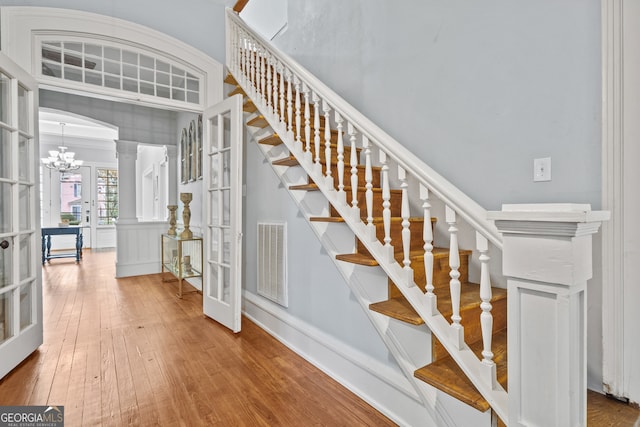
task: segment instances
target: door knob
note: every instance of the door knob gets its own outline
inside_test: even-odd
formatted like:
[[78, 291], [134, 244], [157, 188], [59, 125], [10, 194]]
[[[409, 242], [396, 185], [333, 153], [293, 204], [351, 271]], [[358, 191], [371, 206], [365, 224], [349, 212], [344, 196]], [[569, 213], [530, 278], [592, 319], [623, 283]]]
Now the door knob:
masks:
[[3, 249], [7, 249], [9, 246], [10, 245], [8, 241], [6, 240], [2, 240], [4, 241], [0, 242], [0, 247]]

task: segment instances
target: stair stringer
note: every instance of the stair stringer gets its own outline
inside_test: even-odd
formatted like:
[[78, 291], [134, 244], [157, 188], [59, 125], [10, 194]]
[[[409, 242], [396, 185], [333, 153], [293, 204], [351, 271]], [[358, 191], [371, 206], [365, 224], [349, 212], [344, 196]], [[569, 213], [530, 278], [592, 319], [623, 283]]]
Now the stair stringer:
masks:
[[[300, 184], [298, 179], [292, 180], [291, 175], [299, 177], [298, 173], [291, 174], [290, 169], [302, 171], [316, 182], [317, 174], [312, 175], [303, 165], [302, 154], [294, 149], [288, 150], [300, 160], [299, 166], [283, 166], [273, 165], [273, 161], [289, 156], [282, 150], [275, 150], [270, 146], [265, 146], [256, 142], [275, 131], [282, 135], [282, 129], [278, 130], [269, 127], [261, 129], [257, 129], [247, 126], [249, 133], [288, 192], [334, 263], [359, 304], [361, 306], [415, 392], [412, 398], [418, 400], [439, 424], [445, 426], [457, 426], [455, 419], [446, 408], [458, 412], [459, 406], [455, 407], [454, 401], [461, 405], [465, 405], [418, 379], [414, 375], [415, 370], [431, 362], [431, 340], [432, 332], [426, 325], [416, 326], [407, 324], [369, 310], [369, 304], [386, 299], [389, 273], [380, 267], [365, 267], [337, 260], [336, 255], [355, 251], [355, 235], [344, 231], [353, 231], [354, 223], [350, 226], [346, 225], [349, 221], [345, 217], [345, 223], [330, 223], [311, 221], [310, 217], [327, 216], [329, 202], [336, 206], [337, 190], [329, 198], [325, 192], [298, 190], [290, 190], [288, 186]], [[474, 425], [490, 425], [490, 411], [483, 413], [469, 407], [464, 419], [467, 423], [472, 419]], [[378, 286], [374, 288], [370, 279], [363, 280], [363, 271], [377, 271], [368, 275], [375, 275], [378, 279]], [[423, 295], [416, 285], [409, 291]], [[344, 242], [344, 236], [348, 236], [349, 243]], [[249, 113], [245, 113], [245, 118], [254, 116]], [[368, 236], [369, 230], [360, 231]], [[449, 401], [446, 406], [442, 401]], [[351, 211], [346, 215], [354, 215]], [[420, 298], [414, 294], [414, 299]]]

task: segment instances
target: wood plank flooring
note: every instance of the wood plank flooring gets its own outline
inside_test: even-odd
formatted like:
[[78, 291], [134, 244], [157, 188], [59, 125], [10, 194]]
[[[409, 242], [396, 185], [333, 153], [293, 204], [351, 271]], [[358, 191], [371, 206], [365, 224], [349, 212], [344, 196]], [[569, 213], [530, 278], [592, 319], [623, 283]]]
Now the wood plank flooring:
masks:
[[[159, 274], [114, 280], [114, 252], [86, 252], [83, 262], [77, 266], [72, 260], [55, 260], [43, 269], [44, 344], [22, 364], [0, 382], [0, 405], [64, 405], [67, 425], [145, 426], [149, 425], [216, 426], [303, 426], [313, 425], [342, 426], [388, 426], [394, 424], [366, 403], [298, 356], [248, 320], [243, 318], [242, 332], [237, 336], [201, 314], [201, 295], [189, 292], [182, 301], [175, 297], [177, 282], [162, 282]], [[593, 392], [588, 393], [588, 426], [640, 426], [640, 410], [615, 401]]]
[[73, 261], [55, 260], [43, 269], [44, 344], [22, 364], [0, 382], [0, 405], [64, 405], [67, 426], [103, 425], [264, 426], [347, 425], [389, 426], [394, 424], [366, 403], [284, 346], [247, 319], [243, 319], [242, 332], [236, 335], [202, 315], [202, 296], [196, 293], [185, 294], [182, 300], [176, 298], [177, 282], [162, 282], [160, 274], [115, 280], [114, 253], [86, 251], [83, 262], [77, 266]]

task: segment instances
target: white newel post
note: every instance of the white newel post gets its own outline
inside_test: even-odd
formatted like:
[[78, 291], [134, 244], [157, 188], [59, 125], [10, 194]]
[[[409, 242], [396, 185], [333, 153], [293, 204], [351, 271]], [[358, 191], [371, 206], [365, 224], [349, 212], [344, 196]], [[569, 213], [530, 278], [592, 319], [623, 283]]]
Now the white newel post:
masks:
[[542, 204], [538, 205], [504, 205], [502, 211], [489, 212], [489, 219], [495, 220], [497, 228], [503, 235], [503, 273], [507, 277], [508, 295], [508, 364], [509, 426], [586, 426], [586, 314], [587, 280], [592, 277], [592, 235], [597, 232], [602, 221], [608, 219], [609, 212], [591, 211], [589, 205], [561, 204]]

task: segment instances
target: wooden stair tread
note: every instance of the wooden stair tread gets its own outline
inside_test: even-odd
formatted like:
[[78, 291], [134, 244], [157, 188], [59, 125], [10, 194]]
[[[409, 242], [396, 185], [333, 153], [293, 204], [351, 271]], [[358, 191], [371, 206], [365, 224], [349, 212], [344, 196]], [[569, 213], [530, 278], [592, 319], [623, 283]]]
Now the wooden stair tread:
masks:
[[[401, 296], [388, 299], [388, 300], [370, 304], [369, 308], [374, 311], [384, 314], [392, 318], [416, 325], [422, 325], [424, 321], [413, 308], [409, 302]], [[462, 283], [461, 288], [460, 309], [461, 313], [467, 310], [475, 308], [479, 306], [481, 301], [479, 297], [479, 284], [471, 283]], [[450, 292], [441, 292], [436, 294], [438, 309], [445, 318], [451, 316], [451, 301]], [[492, 292], [493, 296], [491, 301], [494, 302], [499, 299], [506, 298], [506, 289], [496, 288], [492, 288]], [[463, 315], [463, 324], [465, 319]]]
[[[403, 190], [399, 189], [390, 189], [390, 193], [393, 194], [401, 195]], [[382, 193], [382, 188], [376, 187], [375, 187], [371, 189], [373, 193]], [[366, 192], [366, 187], [362, 187], [358, 186], [357, 189], [358, 193], [362, 192], [362, 193]], [[349, 193], [353, 190], [351, 186], [344, 186], [344, 191]]]
[[270, 135], [259, 140], [258, 143], [268, 145], [272, 145], [274, 146], [279, 145], [283, 143], [278, 134], [274, 133], [275, 134]]
[[387, 316], [410, 324], [417, 325], [424, 324], [424, 321], [413, 308], [409, 302], [403, 297], [399, 297], [395, 298], [392, 298], [385, 301], [376, 302], [369, 305], [369, 309]]
[[336, 255], [336, 259], [338, 260], [366, 266], [379, 266], [378, 262], [371, 256], [365, 254], [355, 253], [350, 254], [342, 254]]
[[[479, 307], [481, 303], [479, 296], [479, 284], [469, 283], [461, 283], [461, 297], [460, 306], [466, 309]], [[438, 301], [438, 309], [443, 316], [449, 320], [449, 318], [452, 314], [451, 301], [451, 296], [450, 292], [442, 292], [437, 293]], [[492, 295], [491, 302], [495, 302], [499, 300], [507, 298], [507, 290], [502, 288], [497, 288], [491, 287]], [[473, 286], [473, 292], [467, 292], [466, 290]]]
[[[350, 171], [351, 167], [349, 163], [349, 159], [347, 157], [344, 162], [345, 166], [345, 172], [346, 172], [350, 175]], [[332, 162], [332, 165], [331, 170], [334, 177], [336, 176], [337, 171], [337, 167], [335, 162]], [[372, 173], [377, 173], [381, 172], [382, 168], [378, 166], [371, 166], [372, 170]], [[360, 170], [366, 170], [366, 166], [362, 164], [359, 164], [355, 167]]]
[[[325, 120], [323, 116], [321, 116], [321, 121], [320, 126], [318, 129], [320, 132], [320, 137], [322, 146], [324, 147], [325, 141], [325, 131], [324, 120]], [[311, 137], [310, 142], [313, 148], [315, 137], [315, 129], [313, 123], [313, 118], [310, 124], [311, 133]], [[301, 140], [306, 142], [306, 133], [305, 129], [304, 120], [303, 120], [300, 134]], [[339, 135], [339, 131], [335, 129], [330, 129], [330, 132], [333, 138], [337, 137]], [[337, 146], [337, 142], [332, 142], [332, 146]], [[344, 143], [345, 149], [347, 148], [347, 143]], [[344, 137], [344, 130], [343, 135]]]
[[238, 85], [228, 94], [228, 97], [231, 97], [237, 94], [241, 94], [242, 96], [246, 96], [246, 95], [243, 89]]
[[[484, 412], [490, 409], [490, 404], [486, 401], [452, 358], [449, 356], [437, 360], [415, 371], [414, 376], [432, 386], [469, 405], [480, 411]], [[507, 390], [507, 331], [503, 330], [493, 335], [492, 348], [494, 355], [493, 359], [496, 364], [496, 370], [498, 382]], [[481, 357], [482, 345], [482, 340], [469, 346], [475, 354]]]
[[327, 222], [340, 223], [345, 222], [344, 218], [340, 217], [310, 217], [310, 221], [319, 222]]
[[224, 84], [225, 83], [236, 86], [238, 85], [238, 83], [235, 79], [232, 74], [227, 74], [224, 80]]
[[318, 190], [318, 188], [317, 184], [313, 183], [309, 183], [305, 184], [293, 185], [289, 186], [290, 191], [291, 190], [299, 190], [310, 191], [314, 191]]
[[263, 128], [267, 127], [269, 124], [265, 117], [261, 115], [258, 115], [247, 122], [247, 125], [256, 127]]
[[295, 156], [290, 156], [277, 160], [273, 161], [272, 164], [276, 166], [296, 166], [300, 164]]
[[243, 105], [243, 111], [249, 113], [253, 113], [257, 111], [257, 106], [250, 100], [252, 99], [248, 99]]
[[[371, 254], [352, 253], [350, 254], [341, 254], [336, 256], [336, 259], [357, 264], [371, 266], [378, 266], [379, 264]], [[446, 248], [434, 248], [432, 251], [435, 259], [444, 256], [448, 256], [449, 250]], [[412, 259], [418, 257], [422, 258], [425, 251], [419, 250], [409, 252]], [[400, 258], [396, 255], [400, 254], [401, 259], [402, 250], [401, 248], [395, 252], [396, 259]], [[340, 218], [338, 217], [323, 217], [326, 218]], [[460, 254], [464, 251], [460, 250]]]

